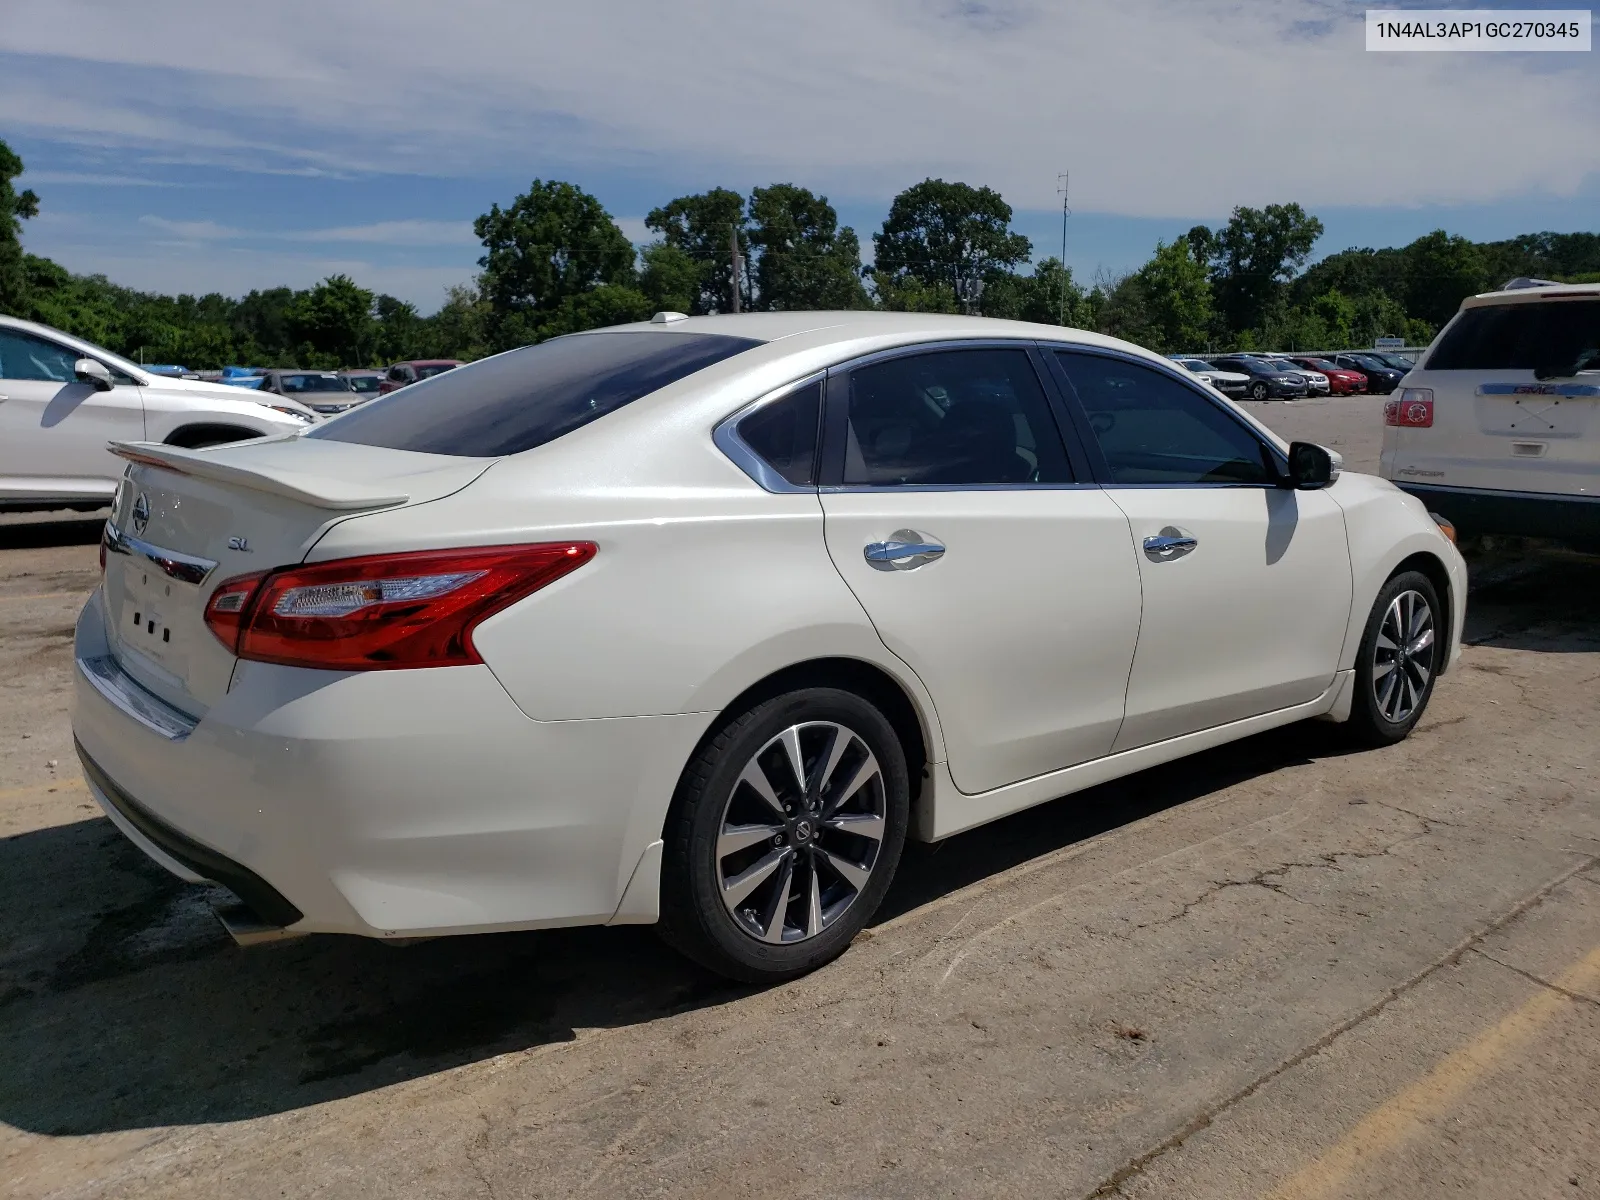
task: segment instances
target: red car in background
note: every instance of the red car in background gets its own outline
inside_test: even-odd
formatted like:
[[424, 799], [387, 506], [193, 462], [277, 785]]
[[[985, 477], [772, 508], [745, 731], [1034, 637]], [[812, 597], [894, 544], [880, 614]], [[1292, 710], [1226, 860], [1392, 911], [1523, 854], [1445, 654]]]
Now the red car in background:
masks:
[[462, 364], [460, 360], [437, 359], [435, 360], [409, 360], [393, 364], [388, 368], [379, 386], [379, 394], [386, 394], [408, 384], [440, 374]]
[[1330, 395], [1344, 395], [1365, 393], [1368, 389], [1367, 377], [1359, 372], [1338, 366], [1330, 360], [1308, 356], [1290, 356], [1290, 361], [1304, 368], [1325, 374], [1329, 381]]

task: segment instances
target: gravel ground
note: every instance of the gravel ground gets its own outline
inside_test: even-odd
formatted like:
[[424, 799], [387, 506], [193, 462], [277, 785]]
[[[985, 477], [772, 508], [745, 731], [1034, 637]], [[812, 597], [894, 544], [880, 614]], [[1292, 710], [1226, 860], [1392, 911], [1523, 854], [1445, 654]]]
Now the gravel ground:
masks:
[[[643, 928], [446, 939], [402, 949], [322, 937], [241, 952], [208, 919], [205, 891], [170, 880], [119, 837], [84, 794], [65, 717], [73, 617], [96, 577], [93, 521], [0, 522], [0, 1173], [6, 1197], [595, 1196], [1600, 1196], [1600, 622], [1600, 565], [1553, 553], [1498, 563], [1473, 596], [1465, 657], [1408, 743], [1352, 754], [1324, 723], [1283, 729], [1036, 809], [932, 847], [912, 847], [881, 917], [841, 961], [806, 979], [764, 992], [728, 986], [675, 959]], [[1378, 399], [1262, 405], [1277, 429], [1340, 448], [1351, 470], [1376, 464]]]

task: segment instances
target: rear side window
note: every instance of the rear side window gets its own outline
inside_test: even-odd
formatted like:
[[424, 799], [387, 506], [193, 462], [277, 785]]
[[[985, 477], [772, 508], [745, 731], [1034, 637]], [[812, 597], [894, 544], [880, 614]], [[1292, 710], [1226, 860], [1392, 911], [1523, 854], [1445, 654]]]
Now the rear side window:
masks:
[[844, 485], [892, 486], [897, 485], [950, 486], [1071, 482], [1072, 474], [1058, 428], [1026, 352], [1019, 349], [970, 349], [907, 355], [850, 371]]
[[787, 482], [797, 486], [814, 486], [816, 482], [816, 461], [820, 420], [822, 384], [819, 380], [798, 388], [784, 397], [765, 405], [739, 422], [737, 430], [740, 439]]
[[523, 348], [445, 372], [374, 400], [305, 435], [313, 438], [436, 454], [494, 458], [538, 447], [719, 361], [761, 344], [758, 340], [718, 335], [639, 332], [577, 334]]
[[[1573, 300], [1548, 300], [1464, 309], [1443, 336], [1426, 363], [1427, 370], [1528, 370], [1569, 367], [1600, 350], [1600, 298]], [[1600, 364], [1590, 359], [1590, 368]]]

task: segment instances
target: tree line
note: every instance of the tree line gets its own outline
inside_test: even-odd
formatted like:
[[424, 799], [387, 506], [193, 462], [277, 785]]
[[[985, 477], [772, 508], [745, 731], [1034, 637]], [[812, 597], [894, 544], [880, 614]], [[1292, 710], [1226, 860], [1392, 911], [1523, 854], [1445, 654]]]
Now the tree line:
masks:
[[1357, 347], [1385, 335], [1426, 343], [1466, 297], [1523, 274], [1569, 281], [1600, 281], [1600, 233], [1539, 233], [1483, 244], [1437, 230], [1399, 249], [1346, 249], [1306, 267], [1324, 226], [1297, 203], [1237, 208], [1219, 228], [1199, 226], [1157, 248], [1138, 270], [1082, 282], [1055, 256], [1033, 262], [1032, 242], [1012, 228], [1013, 210], [994, 189], [929, 178], [897, 194], [864, 266], [859, 239], [825, 197], [790, 182], [755, 188], [748, 196], [724, 187], [676, 198], [648, 213], [652, 243], [636, 249], [598, 199], [571, 182], [535, 179], [526, 192], [478, 217], [473, 227], [484, 248], [474, 282], [450, 289], [444, 304], [431, 314], [337, 274], [308, 289], [270, 288], [235, 299], [220, 294], [167, 296], [124, 288], [99, 275], [80, 276], [21, 248], [21, 222], [38, 213], [39, 197], [15, 187], [23, 162], [0, 140], [0, 311], [53, 325], [133, 358], [205, 369], [228, 365], [366, 366], [410, 358], [472, 358], [572, 332], [646, 318], [660, 309], [691, 313], [867, 308], [972, 314], [1094, 329], [1165, 352]]

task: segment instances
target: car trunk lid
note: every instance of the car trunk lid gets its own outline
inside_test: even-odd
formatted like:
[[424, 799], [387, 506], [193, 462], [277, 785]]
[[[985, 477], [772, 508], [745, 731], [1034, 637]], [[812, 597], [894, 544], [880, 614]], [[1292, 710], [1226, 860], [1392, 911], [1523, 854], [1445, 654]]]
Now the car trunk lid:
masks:
[[124, 672], [166, 702], [198, 718], [227, 691], [236, 658], [204, 624], [205, 604], [224, 580], [299, 562], [332, 524], [363, 512], [428, 503], [466, 487], [495, 461], [283, 437], [197, 450], [146, 443], [113, 443], [111, 449], [131, 463], [118, 492], [106, 536], [105, 604], [110, 648]]

